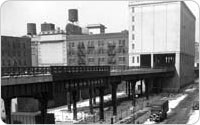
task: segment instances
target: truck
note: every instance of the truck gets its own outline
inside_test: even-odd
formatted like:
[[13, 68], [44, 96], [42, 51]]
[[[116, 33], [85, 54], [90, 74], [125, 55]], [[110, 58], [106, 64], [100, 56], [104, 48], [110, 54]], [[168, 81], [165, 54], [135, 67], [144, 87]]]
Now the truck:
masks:
[[169, 106], [168, 102], [169, 104], [168, 100], [159, 100], [155, 101], [152, 103], [150, 105], [151, 110], [150, 121], [160, 122], [167, 118], [167, 111], [169, 110]]

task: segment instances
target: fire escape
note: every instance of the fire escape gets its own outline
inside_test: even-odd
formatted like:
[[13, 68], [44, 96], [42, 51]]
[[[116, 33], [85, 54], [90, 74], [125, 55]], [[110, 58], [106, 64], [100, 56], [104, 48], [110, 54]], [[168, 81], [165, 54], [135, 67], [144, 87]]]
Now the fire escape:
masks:
[[94, 44], [90, 44], [92, 43], [88, 44], [87, 48], [88, 52], [88, 54], [94, 54], [95, 47]]
[[85, 47], [83, 42], [78, 44], [78, 50], [77, 48], [78, 52], [77, 50], [78, 61], [78, 65], [82, 65], [80, 66], [86, 65], [86, 55], [85, 50], [86, 52]]
[[108, 52], [107, 50], [108, 58], [108, 64], [113, 65], [117, 64], [116, 63], [116, 57], [115, 59], [116, 55], [116, 44], [114, 43], [108, 43]]

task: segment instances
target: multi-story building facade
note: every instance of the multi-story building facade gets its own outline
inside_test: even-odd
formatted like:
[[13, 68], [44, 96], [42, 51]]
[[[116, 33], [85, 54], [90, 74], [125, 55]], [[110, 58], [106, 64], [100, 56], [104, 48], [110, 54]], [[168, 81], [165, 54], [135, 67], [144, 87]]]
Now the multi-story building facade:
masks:
[[19, 37], [5, 36], [1, 36], [1, 50], [2, 54], [1, 61], [2, 67], [22, 67], [31, 66], [31, 39], [27, 37]]
[[194, 75], [193, 71], [194, 63], [194, 54], [195, 32], [195, 17], [184, 2], [178, 1], [179, 2], [173, 1], [166, 2], [160, 1], [155, 2], [130, 2], [129, 7], [129, 66], [146, 66], [150, 67], [171, 66], [175, 66], [177, 71], [175, 77], [170, 81], [166, 84], [162, 84], [166, 90], [172, 90], [177, 91], [181, 87], [193, 81]]
[[128, 55], [127, 57], [128, 51], [128, 31], [121, 31], [123, 32], [115, 33], [96, 34], [86, 35], [71, 35], [67, 36], [67, 61], [69, 66], [84, 65], [88, 66], [109, 65], [113, 66], [120, 65], [127, 65], [128, 63]]
[[195, 67], [199, 67], [199, 42], [195, 42], [195, 66], [194, 64]]
[[32, 37], [32, 59], [33, 59], [32, 63], [36, 66], [36, 65], [41, 66], [59, 65], [62, 66], [73, 66], [86, 65], [90, 66], [105, 65], [113, 65], [111, 66], [120, 65], [127, 65], [128, 63], [128, 55], [127, 57], [128, 49], [128, 31], [121, 31], [123, 32], [114, 33], [83, 35], [66, 35], [65, 33], [55, 34], [57, 33], [42, 34]]

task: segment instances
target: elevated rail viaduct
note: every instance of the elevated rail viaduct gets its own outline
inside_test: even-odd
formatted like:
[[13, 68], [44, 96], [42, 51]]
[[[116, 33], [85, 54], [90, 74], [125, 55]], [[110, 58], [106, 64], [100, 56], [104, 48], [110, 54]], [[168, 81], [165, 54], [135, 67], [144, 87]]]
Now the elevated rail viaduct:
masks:
[[144, 95], [148, 98], [149, 93], [151, 84], [158, 85], [161, 90], [162, 81], [167, 79], [173, 77], [174, 73], [174, 67], [149, 68], [133, 67], [129, 67], [111, 70], [109, 66], [53, 66], [51, 67], [6, 67], [2, 68], [1, 85], [1, 96], [4, 101], [5, 105], [6, 115], [6, 123], [11, 123], [11, 99], [18, 97], [26, 97], [38, 99], [40, 104], [39, 108], [41, 112], [42, 123], [46, 123], [47, 105], [48, 101], [56, 98], [55, 93], [59, 93], [68, 92], [71, 98], [73, 106], [73, 119], [76, 120], [77, 118], [77, 106], [76, 108], [77, 99], [76, 98], [78, 90], [85, 88], [89, 88], [89, 102], [90, 112], [93, 113], [93, 104], [92, 100], [93, 94], [93, 90], [96, 89], [99, 91], [100, 101], [99, 106], [99, 110], [100, 120], [104, 120], [104, 100], [103, 98], [105, 90], [111, 88], [112, 90], [112, 97], [113, 115], [117, 115], [117, 98], [116, 94], [117, 90], [117, 86], [123, 81], [126, 81], [126, 83], [130, 88], [132, 94], [131, 99], [132, 97], [133, 106], [135, 106], [135, 90], [134, 88], [137, 81], [144, 79], [146, 88]]

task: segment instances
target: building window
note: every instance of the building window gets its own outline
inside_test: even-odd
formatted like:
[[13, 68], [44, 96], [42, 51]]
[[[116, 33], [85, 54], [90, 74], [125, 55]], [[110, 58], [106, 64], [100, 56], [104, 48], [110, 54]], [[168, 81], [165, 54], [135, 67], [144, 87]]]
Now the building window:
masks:
[[24, 66], [28, 65], [26, 64], [26, 60], [24, 60]]
[[135, 59], [133, 55], [132, 59], [132, 63], [135, 63], [135, 60], [133, 59]]
[[94, 62], [94, 58], [88, 58], [88, 62]]
[[25, 48], [25, 43], [23, 43], [23, 47], [25, 50], [26, 46]]
[[5, 64], [4, 60], [2, 58], [2, 66], [6, 65]]
[[133, 42], [132, 47], [133, 51], [135, 48], [135, 44]]
[[74, 47], [74, 42], [72, 42], [71, 45], [71, 47]]
[[104, 44], [104, 42], [100, 40], [98, 42], [98, 46], [103, 46]]
[[134, 7], [132, 7], [132, 11], [134, 14], [135, 10]]
[[139, 63], [139, 56], [137, 56], [137, 63]]
[[21, 55], [21, 51], [18, 51], [18, 55], [20, 58]]
[[134, 24], [132, 27], [132, 31], [136, 30], [135, 29]]
[[2, 49], [2, 56], [4, 56], [4, 51]]
[[124, 62], [125, 61], [125, 57], [119, 57], [119, 61], [123, 61]]
[[104, 54], [104, 50], [105, 49], [101, 48], [98, 50], [98, 54]]
[[136, 39], [135, 38], [134, 34], [132, 34], [132, 40]]
[[13, 41], [13, 49], [15, 49], [15, 43]]
[[99, 62], [104, 62], [104, 58], [99, 58], [99, 60], [98, 58]]
[[12, 54], [14, 56], [16, 56], [16, 54], [14, 50]]
[[135, 17], [133, 15], [132, 17], [132, 22], [136, 21], [135, 20]]
[[122, 44], [122, 40], [119, 40], [119, 44], [121, 45]]
[[124, 41], [123, 39], [122, 44], [125, 45], [125, 40]]
[[12, 65], [10, 64], [10, 60], [8, 60], [8, 66]]
[[21, 65], [21, 60], [18, 60], [18, 63], [20, 67]]

